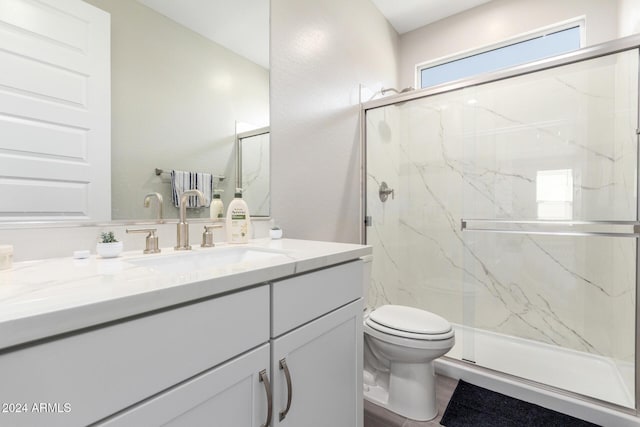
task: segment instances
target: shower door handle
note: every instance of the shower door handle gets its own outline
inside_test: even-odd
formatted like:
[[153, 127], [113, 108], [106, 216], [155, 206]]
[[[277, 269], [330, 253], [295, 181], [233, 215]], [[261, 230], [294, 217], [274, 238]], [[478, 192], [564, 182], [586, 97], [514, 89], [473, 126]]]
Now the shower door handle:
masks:
[[383, 181], [380, 185], [379, 190], [379, 197], [382, 202], [386, 202], [387, 200], [389, 195], [391, 195], [393, 200], [395, 198], [394, 195], [394, 189], [391, 189], [386, 182]]
[[483, 232], [507, 234], [540, 235], [578, 237], [609, 237], [640, 238], [640, 222], [632, 221], [586, 221], [554, 220], [514, 220], [492, 219], [464, 219], [460, 220], [460, 230], [464, 232]]

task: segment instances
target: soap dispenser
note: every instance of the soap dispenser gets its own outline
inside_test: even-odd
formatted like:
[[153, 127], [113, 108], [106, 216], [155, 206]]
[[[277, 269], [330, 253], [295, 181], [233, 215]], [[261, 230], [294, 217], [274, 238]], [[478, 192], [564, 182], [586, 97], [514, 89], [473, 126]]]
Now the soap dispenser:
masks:
[[213, 198], [210, 205], [210, 219], [219, 220], [223, 218], [224, 214], [224, 203], [222, 202], [220, 193], [225, 190], [214, 190]]
[[251, 229], [250, 218], [248, 206], [242, 198], [242, 189], [237, 188], [234, 198], [229, 204], [226, 215], [226, 230], [227, 242], [232, 244], [243, 243], [248, 243]]

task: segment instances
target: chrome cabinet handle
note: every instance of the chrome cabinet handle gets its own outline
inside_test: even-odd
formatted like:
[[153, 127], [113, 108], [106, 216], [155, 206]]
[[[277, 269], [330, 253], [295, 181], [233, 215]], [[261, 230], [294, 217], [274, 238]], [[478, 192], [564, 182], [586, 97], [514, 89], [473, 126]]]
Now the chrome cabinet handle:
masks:
[[287, 385], [287, 405], [285, 409], [279, 412], [279, 419], [280, 421], [284, 420], [290, 409], [292, 400], [292, 384], [290, 372], [288, 367], [286, 363], [286, 359], [284, 358], [279, 361], [279, 366], [281, 370], [284, 370], [285, 377]]
[[268, 408], [267, 417], [265, 423], [260, 426], [263, 427], [268, 427], [271, 425], [272, 411], [273, 402], [270, 385], [266, 370], [259, 371], [260, 382], [264, 382], [264, 386], [267, 397], [267, 410]]

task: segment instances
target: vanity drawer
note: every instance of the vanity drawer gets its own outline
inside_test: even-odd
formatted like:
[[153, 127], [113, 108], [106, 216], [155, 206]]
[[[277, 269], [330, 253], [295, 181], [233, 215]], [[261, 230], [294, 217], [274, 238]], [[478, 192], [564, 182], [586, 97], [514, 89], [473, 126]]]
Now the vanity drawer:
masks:
[[247, 427], [257, 425], [258, 420], [263, 421], [267, 418], [268, 400], [264, 382], [260, 382], [260, 371], [265, 370], [267, 379], [270, 360], [270, 344], [264, 345], [200, 375], [100, 423], [92, 427], [101, 427], [162, 426], [166, 427], [219, 426]]
[[[26, 403], [27, 413], [0, 413], [0, 425], [25, 426], [41, 425], [54, 426], [80, 426], [90, 424], [219, 364], [269, 340], [269, 289], [267, 285], [248, 290], [157, 313], [17, 350], [0, 355], [0, 378], [4, 379], [0, 391], [0, 402]], [[51, 404], [44, 413], [33, 412], [33, 404]]]
[[357, 299], [362, 297], [363, 263], [359, 260], [297, 276], [272, 283], [272, 320], [271, 337], [277, 337], [284, 333]]

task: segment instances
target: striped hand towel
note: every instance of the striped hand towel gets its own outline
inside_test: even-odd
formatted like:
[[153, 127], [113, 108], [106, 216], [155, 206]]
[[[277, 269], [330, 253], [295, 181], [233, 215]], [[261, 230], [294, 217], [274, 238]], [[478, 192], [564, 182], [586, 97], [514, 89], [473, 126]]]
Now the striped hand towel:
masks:
[[213, 185], [213, 176], [209, 173], [191, 172], [185, 171], [171, 170], [172, 200], [175, 207], [179, 207], [180, 198], [183, 192], [187, 190], [194, 189], [201, 190], [205, 197], [203, 200], [195, 196], [189, 196], [186, 208], [210, 207]]

